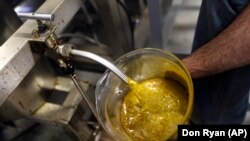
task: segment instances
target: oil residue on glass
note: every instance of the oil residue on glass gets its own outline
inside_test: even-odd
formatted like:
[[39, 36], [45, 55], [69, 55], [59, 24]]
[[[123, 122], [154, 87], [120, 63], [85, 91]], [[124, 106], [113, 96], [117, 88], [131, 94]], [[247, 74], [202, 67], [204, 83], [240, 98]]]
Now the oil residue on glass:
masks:
[[177, 130], [177, 125], [182, 123], [183, 121], [188, 103], [188, 98], [187, 90], [178, 82], [174, 80], [166, 78], [152, 78], [138, 83], [132, 80], [130, 82], [130, 90], [126, 96], [123, 102], [121, 110], [121, 119], [122, 125], [127, 134], [135, 141], [164, 141], [173, 135]]

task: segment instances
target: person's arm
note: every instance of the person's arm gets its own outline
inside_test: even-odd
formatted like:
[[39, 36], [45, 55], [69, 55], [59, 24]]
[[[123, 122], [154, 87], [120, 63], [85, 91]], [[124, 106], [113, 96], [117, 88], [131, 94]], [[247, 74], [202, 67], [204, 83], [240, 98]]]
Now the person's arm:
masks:
[[235, 68], [250, 64], [250, 5], [248, 5], [238, 17], [234, 21], [232, 24], [216, 37], [186, 58], [182, 60], [187, 67], [191, 74], [192, 78], [197, 78], [215, 74], [218, 73]]

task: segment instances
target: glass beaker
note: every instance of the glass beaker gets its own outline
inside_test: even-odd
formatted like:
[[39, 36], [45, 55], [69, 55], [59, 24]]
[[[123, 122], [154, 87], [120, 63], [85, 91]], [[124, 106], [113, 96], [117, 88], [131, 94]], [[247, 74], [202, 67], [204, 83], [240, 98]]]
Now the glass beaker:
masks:
[[[191, 113], [193, 102], [193, 87], [192, 80], [189, 73], [183, 64], [176, 56], [169, 52], [159, 49], [147, 48], [135, 50], [124, 55], [117, 60], [114, 64], [119, 68], [129, 77], [133, 80], [140, 82], [152, 78], [169, 78], [179, 82], [182, 86], [186, 88], [188, 95], [188, 102], [186, 110], [184, 117], [183, 124], [189, 119]], [[121, 121], [120, 112], [121, 108], [124, 98], [131, 88], [126, 84], [111, 71], [107, 70], [100, 79], [97, 84], [95, 93], [96, 97], [96, 103], [97, 113], [100, 121], [104, 129], [113, 137], [117, 140], [122, 141], [128, 141], [132, 140], [130, 136], [126, 133], [122, 126]], [[171, 134], [174, 135], [177, 131], [177, 124], [176, 126], [176, 131]]]

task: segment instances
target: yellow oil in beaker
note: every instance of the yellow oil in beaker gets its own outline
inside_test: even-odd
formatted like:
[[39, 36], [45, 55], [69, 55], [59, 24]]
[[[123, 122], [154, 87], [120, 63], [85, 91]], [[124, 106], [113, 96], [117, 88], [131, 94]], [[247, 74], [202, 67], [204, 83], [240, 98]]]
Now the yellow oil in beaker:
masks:
[[[176, 72], [171, 71], [165, 74], [169, 77], [159, 77], [148, 79], [138, 83], [132, 80], [129, 82], [130, 90], [124, 99], [121, 109], [121, 122], [124, 129], [126, 133], [130, 136], [132, 140], [137, 141], [165, 141], [171, 137], [176, 133], [178, 125], [183, 123], [185, 115], [187, 110], [188, 104], [188, 90], [183, 86], [185, 78], [181, 77], [181, 72], [175, 71]], [[169, 66], [176, 67], [175, 65], [170, 63], [167, 68], [169, 69]], [[180, 83], [179, 80], [183, 80]], [[176, 78], [177, 80], [172, 79]]]

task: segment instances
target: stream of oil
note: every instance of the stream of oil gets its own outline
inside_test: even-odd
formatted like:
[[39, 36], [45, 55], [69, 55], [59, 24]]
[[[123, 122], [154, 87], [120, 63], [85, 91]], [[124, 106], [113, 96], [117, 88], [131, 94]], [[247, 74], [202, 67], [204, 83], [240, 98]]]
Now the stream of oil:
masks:
[[122, 125], [127, 134], [135, 141], [164, 141], [171, 137], [177, 130], [177, 125], [182, 123], [188, 105], [187, 90], [179, 83], [171, 79], [165, 78], [152, 78], [138, 83], [132, 80], [129, 82], [130, 89], [123, 102], [121, 110], [121, 119]]

